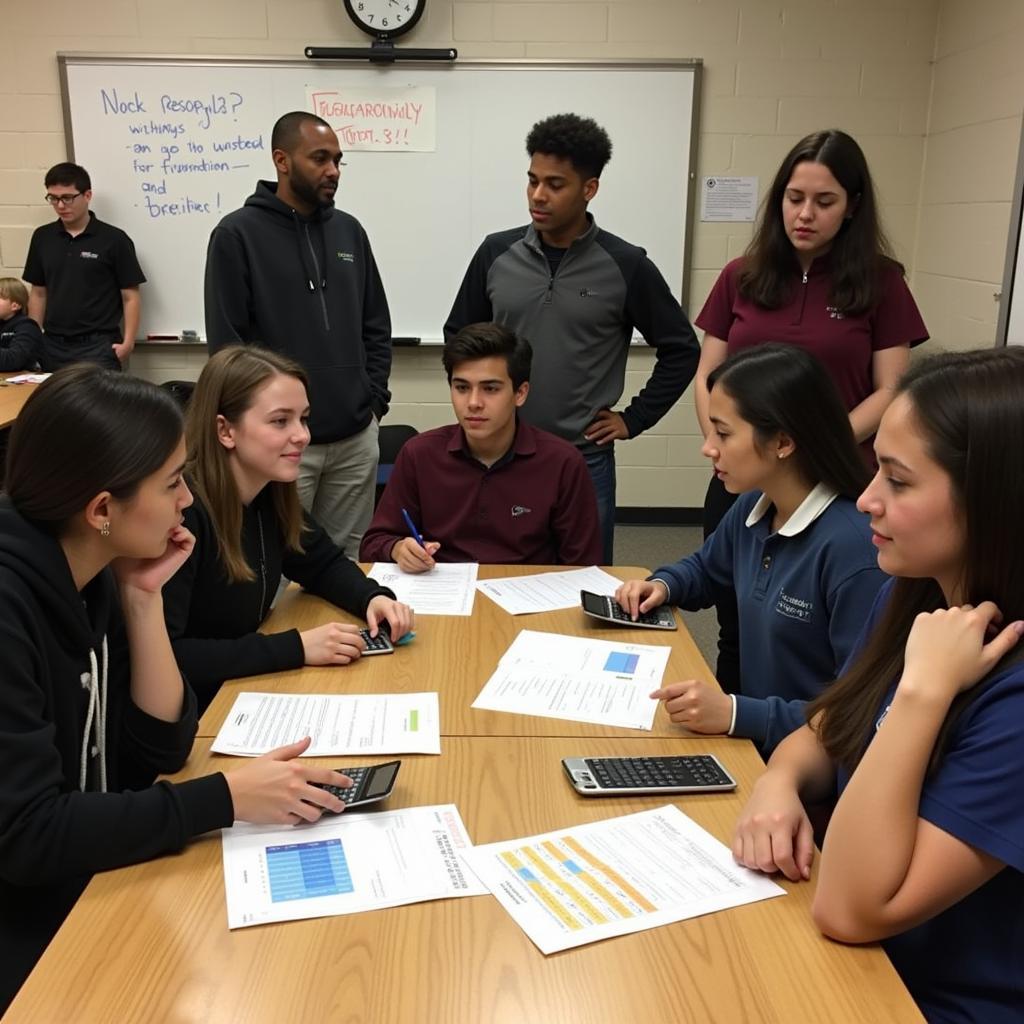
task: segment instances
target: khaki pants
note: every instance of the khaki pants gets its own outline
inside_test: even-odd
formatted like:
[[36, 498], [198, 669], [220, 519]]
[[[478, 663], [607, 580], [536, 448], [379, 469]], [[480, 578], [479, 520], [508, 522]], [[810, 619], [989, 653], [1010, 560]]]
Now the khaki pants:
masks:
[[364, 430], [351, 437], [325, 444], [311, 444], [303, 455], [297, 484], [301, 503], [313, 518], [351, 559], [357, 560], [362, 536], [369, 524], [373, 514], [378, 458], [378, 424], [375, 417]]

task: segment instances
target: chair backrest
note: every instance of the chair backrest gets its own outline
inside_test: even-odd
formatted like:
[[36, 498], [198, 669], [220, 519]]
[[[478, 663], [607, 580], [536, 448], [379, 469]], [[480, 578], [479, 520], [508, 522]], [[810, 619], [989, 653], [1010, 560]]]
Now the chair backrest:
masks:
[[382, 425], [379, 429], [378, 445], [379, 449], [379, 457], [376, 482], [375, 505], [379, 500], [388, 481], [394, 464], [400, 450], [406, 442], [417, 435], [418, 431], [410, 425], [394, 424], [396, 425]]
[[176, 399], [183, 410], [187, 409], [196, 385], [195, 381], [174, 380], [162, 382], [160, 386], [166, 390]]

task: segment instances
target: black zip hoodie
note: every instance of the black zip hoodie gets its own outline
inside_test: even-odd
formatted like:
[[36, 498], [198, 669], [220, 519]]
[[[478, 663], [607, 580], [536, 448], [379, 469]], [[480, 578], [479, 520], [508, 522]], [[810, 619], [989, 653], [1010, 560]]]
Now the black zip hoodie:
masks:
[[38, 325], [26, 313], [19, 311], [5, 321], [0, 321], [0, 372], [8, 372], [35, 369], [42, 354], [42, 333]]
[[119, 867], [182, 848], [191, 836], [233, 823], [232, 803], [224, 776], [218, 774], [179, 784], [151, 783], [156, 774], [179, 770], [189, 755], [197, 724], [195, 697], [188, 685], [181, 720], [166, 724], [145, 713], [130, 700], [127, 641], [114, 576], [106, 569], [78, 593], [60, 543], [19, 514], [6, 496], [0, 496], [0, 885], [0, 1009], [7, 1005], [93, 872]]
[[276, 196], [276, 184], [262, 180], [242, 208], [225, 216], [211, 234], [207, 255], [205, 283], [205, 318], [210, 353], [232, 344], [255, 343], [292, 357], [305, 368], [310, 378], [311, 432], [313, 444], [327, 443], [352, 436], [369, 425], [372, 413], [381, 418], [388, 408], [391, 358], [391, 325], [386, 297], [366, 233], [354, 216], [334, 208], [319, 209], [305, 219]]

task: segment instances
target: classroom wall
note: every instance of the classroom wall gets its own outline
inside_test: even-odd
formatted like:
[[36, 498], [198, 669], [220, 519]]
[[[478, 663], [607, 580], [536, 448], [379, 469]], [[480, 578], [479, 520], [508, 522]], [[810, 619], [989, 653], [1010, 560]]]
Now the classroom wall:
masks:
[[[937, 254], [916, 243], [931, 84], [931, 64], [942, 7], [944, 39], [955, 66], [952, 39], [961, 34], [1006, 55], [1012, 47], [1000, 30], [1016, 0], [977, 0], [975, 4], [918, 0], [566, 0], [560, 2], [429, 0], [427, 13], [408, 45], [452, 45], [465, 57], [596, 58], [700, 57], [705, 61], [698, 174], [760, 175], [762, 190], [786, 150], [803, 134], [826, 126], [845, 127], [861, 140], [877, 177], [886, 221], [899, 254], [912, 274], [918, 258], [930, 268], [929, 297], [942, 302]], [[0, 48], [0, 273], [20, 272], [31, 229], [52, 216], [41, 200], [43, 170], [64, 156], [55, 51], [300, 55], [304, 44], [354, 44], [362, 41], [337, 0], [125, 0], [100, 0], [90, 5], [54, 0], [43, 8], [7, 0]], [[619, 504], [636, 506], [700, 506], [707, 476], [689, 392], [656, 429], [619, 448]], [[395, 352], [393, 422], [410, 422], [420, 428], [449, 421], [450, 412], [435, 350]], [[690, 311], [695, 315], [722, 264], [741, 252], [749, 237], [748, 225], [695, 224]], [[132, 368], [157, 379], [195, 374], [198, 353], [140, 349]], [[647, 377], [652, 359], [642, 350], [631, 354], [626, 393], [633, 394]], [[977, 72], [966, 70], [951, 79], [949, 106], [963, 105], [959, 80], [972, 84]], [[948, 197], [950, 188], [937, 173], [926, 181], [930, 196]], [[977, 89], [972, 125], [982, 122], [989, 99]], [[973, 20], [993, 18], [998, 28], [983, 37]], [[937, 169], [941, 140], [929, 135]], [[102, 212], [102, 182], [96, 182], [95, 207]], [[956, 220], [947, 229], [957, 238]], [[1000, 262], [991, 263], [997, 281]]]
[[1004, 264], [1024, 105], [1024, 5], [1018, 0], [943, 0], [940, 6], [928, 131], [926, 139], [918, 234], [914, 262], [913, 288], [935, 342], [943, 348], [962, 349], [991, 346], [995, 339]]

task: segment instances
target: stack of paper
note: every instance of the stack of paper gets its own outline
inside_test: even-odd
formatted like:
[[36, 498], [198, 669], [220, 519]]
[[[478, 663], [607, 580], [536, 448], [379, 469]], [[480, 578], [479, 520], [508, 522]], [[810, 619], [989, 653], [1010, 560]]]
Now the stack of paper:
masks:
[[587, 590], [600, 595], [613, 595], [623, 581], [592, 565], [588, 568], [484, 580], [477, 583], [476, 587], [509, 614], [517, 615], [577, 607], [581, 604], [580, 591]]
[[475, 592], [475, 585], [479, 567], [477, 563], [439, 563], [430, 571], [418, 574], [405, 573], [396, 563], [378, 563], [372, 565], [367, 575], [381, 585], [391, 589], [398, 600], [411, 606], [417, 615], [445, 615], [468, 616], [472, 614]]
[[434, 899], [487, 894], [459, 857], [471, 846], [456, 805], [440, 805], [383, 812], [355, 813], [327, 816], [310, 825], [274, 827], [239, 824], [223, 831], [223, 858], [229, 929], [272, 922], [354, 913]]
[[301, 694], [240, 693], [211, 747], [213, 752], [241, 756], [257, 756], [310, 735], [312, 742], [303, 756], [416, 753], [440, 754], [438, 693], [425, 693], [376, 695], [364, 694], [325, 695]]
[[472, 705], [476, 708], [599, 724], [650, 730], [658, 704], [648, 696], [661, 685], [671, 647], [617, 642], [521, 630]]
[[463, 859], [542, 952], [547, 954], [618, 935], [622, 935], [785, 894], [784, 890], [765, 876], [736, 864], [727, 848], [673, 805], [565, 829], [536, 836], [465, 849]]

